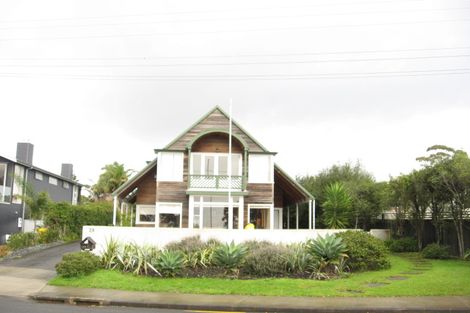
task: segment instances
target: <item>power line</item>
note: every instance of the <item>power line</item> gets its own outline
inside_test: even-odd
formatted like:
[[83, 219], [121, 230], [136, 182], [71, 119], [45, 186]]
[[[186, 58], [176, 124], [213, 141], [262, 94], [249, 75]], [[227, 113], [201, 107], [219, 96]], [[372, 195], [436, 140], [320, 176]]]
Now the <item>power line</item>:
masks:
[[261, 61], [243, 62], [221, 63], [187, 63], [165, 64], [0, 64], [0, 67], [17, 67], [40, 68], [46, 67], [51, 68], [118, 68], [141, 67], [151, 68], [160, 67], [198, 66], [228, 66], [251, 65], [267, 65], [302, 64], [327, 63], [358, 62], [396, 61], [397, 60], [416, 60], [431, 59], [454, 58], [463, 58], [470, 57], [470, 54], [464, 54], [460, 55], [451, 55], [429, 56], [403, 57], [373, 58], [351, 59], [321, 60], [282, 61]]
[[262, 32], [281, 31], [304, 30], [326, 29], [347, 27], [348, 28], [360, 27], [379, 26], [408, 25], [418, 24], [441, 23], [466, 22], [470, 21], [470, 19], [465, 19], [432, 20], [401, 22], [372, 23], [366, 24], [351, 24], [335, 25], [313, 26], [294, 26], [290, 27], [268, 28], [246, 29], [213, 30], [207, 31], [195, 31], [173, 32], [144, 33], [124, 34], [93, 35], [79, 36], [64, 36], [28, 38], [0, 38], [0, 41], [11, 41], [34, 40], [56, 40], [73, 39], [114, 38], [137, 37], [157, 36], [176, 35], [207, 34], [230, 33]]
[[309, 56], [328, 55], [360, 54], [371, 54], [390, 53], [413, 52], [459, 50], [466, 50], [470, 49], [470, 46], [463, 46], [459, 47], [447, 47], [425, 48], [416, 48], [394, 49], [370, 50], [335, 51], [312, 52], [294, 53], [281, 53], [259, 54], [243, 54], [221, 55], [210, 55], [188, 56], [142, 56], [120, 57], [89, 57], [67, 58], [59, 57], [61, 58], [51, 57], [43, 58], [33, 57], [35, 58], [0, 57], [0, 60], [42, 60], [46, 61], [53, 60], [73, 61], [110, 60], [146, 60], [169, 59], [202, 59], [225, 58], [240, 58], [273, 57]]
[[260, 74], [238, 75], [118, 75], [79, 75], [73, 74], [61, 75], [49, 74], [27, 73], [0, 73], [0, 77], [35, 78], [67, 79], [100, 80], [127, 80], [131, 81], [136, 80], [161, 81], [220, 81], [225, 80], [229, 81], [234, 80], [291, 80], [331, 79], [364, 78], [371, 78], [413, 76], [457, 75], [470, 74], [470, 68], [462, 68], [458, 69], [445, 69], [425, 70], [403, 71], [382, 71], [376, 72], [324, 73], [295, 75], [283, 74]]
[[410, 12], [427, 12], [463, 10], [469, 10], [470, 7], [460, 7], [456, 8], [440, 8], [422, 9], [424, 8], [416, 9], [394, 10], [361, 11], [336, 13], [307, 14], [285, 15], [274, 15], [239, 17], [225, 17], [211, 18], [195, 19], [177, 20], [155, 21], [122, 22], [108, 23], [99, 23], [72, 25], [68, 24], [58, 25], [38, 25], [16, 26], [12, 26], [0, 27], [0, 29], [33, 29], [56, 28], [83, 28], [99, 26], [110, 26], [133, 25], [167, 24], [174, 23], [184, 23], [222, 21], [238, 21], [249, 20], [268, 19], [313, 17], [326, 16], [340, 16], [357, 15], [380, 14], [388, 14]]
[[395, 4], [415, 2], [424, 2], [427, 0], [411, 0], [401, 1], [387, 0], [385, 1], [348, 1], [340, 3], [331, 3], [319, 4], [304, 6], [284, 6], [272, 7], [238, 8], [211, 10], [181, 11], [167, 12], [144, 14], [132, 14], [114, 15], [102, 16], [80, 17], [53, 18], [39, 19], [8, 20], [0, 20], [0, 23], [16, 23], [39, 22], [61, 21], [82, 20], [107, 19], [116, 18], [142, 17], [157, 16], [169, 16], [173, 15], [198, 14], [232, 12], [249, 11], [260, 11], [286, 9], [301, 9], [323, 7], [332, 7], [345, 5], [347, 6], [361, 4], [380, 4], [391, 3]]

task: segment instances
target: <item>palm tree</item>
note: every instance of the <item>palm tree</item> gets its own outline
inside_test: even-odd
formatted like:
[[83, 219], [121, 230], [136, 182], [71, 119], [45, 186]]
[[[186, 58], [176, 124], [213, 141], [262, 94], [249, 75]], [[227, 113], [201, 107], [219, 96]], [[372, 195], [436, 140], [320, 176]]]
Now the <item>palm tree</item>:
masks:
[[325, 224], [330, 228], [337, 229], [346, 228], [348, 220], [348, 211], [351, 205], [351, 197], [346, 190], [343, 184], [339, 182], [335, 182], [327, 186], [325, 190], [325, 202], [323, 203], [324, 211], [323, 215]]
[[129, 169], [125, 170], [124, 164], [120, 164], [116, 162], [112, 162], [114, 163], [105, 165], [102, 169], [104, 172], [100, 175], [97, 183], [91, 188], [95, 198], [100, 199], [104, 199], [108, 198], [110, 194], [116, 190], [123, 184], [128, 180], [133, 171]]

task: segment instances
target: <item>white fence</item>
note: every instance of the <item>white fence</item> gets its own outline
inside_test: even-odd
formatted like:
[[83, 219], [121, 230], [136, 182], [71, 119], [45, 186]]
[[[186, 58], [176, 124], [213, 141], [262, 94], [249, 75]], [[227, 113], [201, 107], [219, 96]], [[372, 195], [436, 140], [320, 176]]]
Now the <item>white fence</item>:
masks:
[[346, 231], [345, 229], [339, 230], [327, 229], [305, 230], [237, 230], [215, 229], [192, 229], [162, 228], [130, 227], [96, 226], [84, 226], [82, 238], [91, 237], [96, 243], [96, 248], [95, 253], [100, 254], [111, 239], [116, 240], [121, 243], [136, 243], [140, 245], [149, 245], [161, 248], [170, 242], [181, 240], [188, 237], [198, 236], [204, 241], [211, 239], [216, 239], [222, 242], [233, 242], [238, 243], [250, 240], [265, 241], [276, 243], [282, 243], [286, 244], [300, 242], [315, 238], [320, 235], [323, 237], [327, 234], [331, 234]]

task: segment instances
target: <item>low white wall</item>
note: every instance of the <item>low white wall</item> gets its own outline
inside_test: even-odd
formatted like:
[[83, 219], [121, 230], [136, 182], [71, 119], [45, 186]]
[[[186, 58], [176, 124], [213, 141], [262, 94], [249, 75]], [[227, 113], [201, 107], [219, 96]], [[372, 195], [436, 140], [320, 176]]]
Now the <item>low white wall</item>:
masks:
[[391, 238], [391, 233], [389, 229], [371, 229], [370, 232], [371, 235], [379, 239], [383, 240], [387, 240]]
[[222, 242], [233, 242], [238, 243], [250, 240], [265, 241], [288, 244], [305, 241], [309, 239], [313, 239], [320, 235], [323, 237], [327, 234], [331, 234], [346, 231], [346, 229], [337, 230], [329, 229], [303, 230], [237, 230], [215, 229], [187, 229], [165, 228], [125, 227], [101, 226], [84, 226], [82, 238], [91, 237], [96, 243], [96, 248], [95, 253], [100, 254], [111, 239], [116, 240], [122, 243], [136, 243], [140, 245], [147, 245], [156, 246], [162, 249], [168, 242], [178, 241], [185, 238], [195, 236], [200, 236], [201, 240], [216, 239]]

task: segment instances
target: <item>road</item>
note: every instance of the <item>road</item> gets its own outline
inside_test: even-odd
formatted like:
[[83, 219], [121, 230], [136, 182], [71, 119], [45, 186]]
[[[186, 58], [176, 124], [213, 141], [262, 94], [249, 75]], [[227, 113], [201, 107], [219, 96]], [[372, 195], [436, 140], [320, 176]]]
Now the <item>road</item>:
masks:
[[26, 296], [37, 292], [45, 286], [49, 280], [55, 276], [55, 266], [61, 259], [63, 254], [79, 250], [79, 243], [73, 243], [59, 246], [36, 252], [19, 259], [13, 259], [0, 262], [0, 313], [60, 313], [64, 312], [77, 313], [91, 313], [126, 312], [130, 313], [145, 312], [177, 313], [185, 311], [157, 309], [127, 308], [121, 307], [95, 307], [77, 306], [61, 304], [43, 303], [38, 303], [31, 300]]

